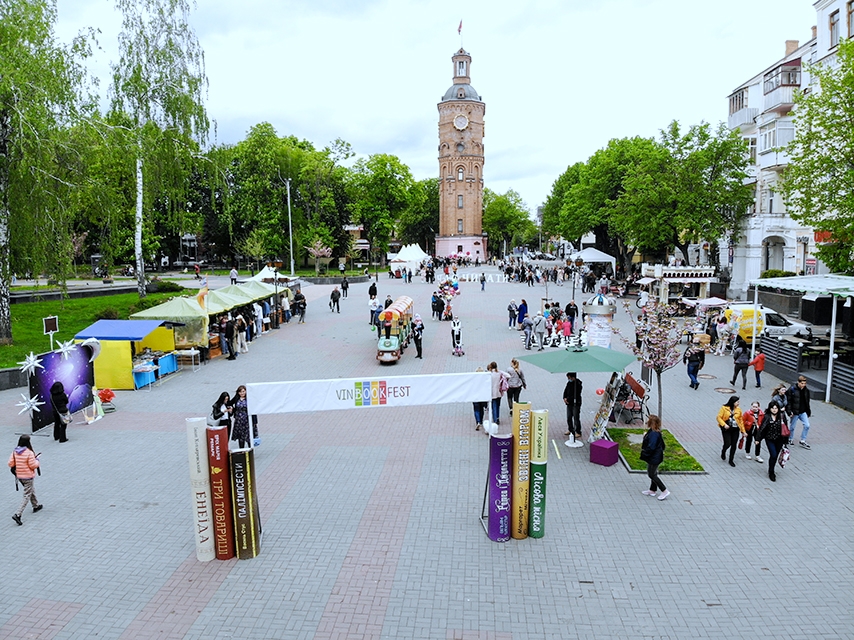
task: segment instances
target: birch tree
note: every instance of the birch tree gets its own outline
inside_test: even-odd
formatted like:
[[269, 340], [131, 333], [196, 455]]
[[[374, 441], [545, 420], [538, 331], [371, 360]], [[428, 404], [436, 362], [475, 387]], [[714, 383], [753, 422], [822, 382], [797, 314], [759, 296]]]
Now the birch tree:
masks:
[[[145, 297], [145, 261], [143, 251], [143, 221], [147, 195], [144, 182], [146, 162], [159, 164], [158, 176], [164, 184], [174, 185], [180, 182], [175, 174], [189, 170], [189, 163], [173, 162], [163, 156], [164, 151], [178, 154], [205, 140], [209, 124], [203, 100], [207, 85], [203, 51], [189, 23], [190, 3], [186, 0], [116, 0], [116, 6], [122, 14], [122, 27], [119, 37], [119, 59], [112, 67], [112, 108], [129, 116], [135, 136], [136, 186], [134, 247], [139, 297]], [[181, 192], [172, 190], [168, 205], [176, 209]], [[154, 196], [148, 193], [149, 204]]]

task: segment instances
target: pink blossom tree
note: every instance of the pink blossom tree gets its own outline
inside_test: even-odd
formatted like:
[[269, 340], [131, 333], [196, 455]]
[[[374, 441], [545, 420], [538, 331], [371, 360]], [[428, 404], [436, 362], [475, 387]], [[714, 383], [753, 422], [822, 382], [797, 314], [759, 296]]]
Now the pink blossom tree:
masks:
[[333, 250], [324, 244], [322, 240], [318, 238], [315, 240], [311, 246], [304, 247], [315, 261], [316, 275], [319, 275], [319, 268], [322, 263], [325, 267], [330, 262]]
[[686, 322], [677, 320], [675, 306], [663, 304], [651, 298], [638, 317], [634, 316], [628, 302], [623, 303], [635, 330], [635, 339], [631, 340], [620, 332], [618, 328], [612, 326], [613, 333], [618, 334], [623, 343], [641, 360], [642, 364], [655, 372], [658, 391], [658, 416], [662, 416], [663, 403], [662, 396], [661, 374], [677, 365], [681, 361], [682, 355], [679, 345]]

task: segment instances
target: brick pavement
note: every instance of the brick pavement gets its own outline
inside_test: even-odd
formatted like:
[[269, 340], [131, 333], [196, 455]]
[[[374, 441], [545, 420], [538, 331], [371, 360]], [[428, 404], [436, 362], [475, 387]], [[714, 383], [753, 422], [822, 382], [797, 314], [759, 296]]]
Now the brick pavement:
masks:
[[[72, 426], [68, 445], [36, 436], [45, 471], [35, 486], [46, 507], [39, 515], [25, 511], [23, 528], [9, 520], [3, 559], [28, 578], [0, 586], [0, 638], [409, 638], [517, 640], [531, 638], [840, 638], [852, 636], [852, 463], [854, 424], [851, 414], [815, 401], [810, 452], [794, 448], [790, 465], [770, 484], [763, 465], [737, 458], [735, 470], [720, 461], [715, 412], [727, 396], [713, 389], [728, 386], [731, 359], [710, 357], [703, 372], [716, 377], [692, 392], [682, 365], [664, 374], [664, 423], [707, 468], [709, 475], [664, 477], [673, 496], [663, 503], [641, 495], [646, 477], [588, 463], [588, 450], [550, 449], [546, 538], [497, 544], [488, 541], [479, 523], [486, 469], [486, 437], [475, 431], [470, 405], [343, 411], [311, 415], [263, 416], [257, 460], [264, 535], [260, 557], [246, 561], [197, 563], [193, 549], [184, 418], [205, 414], [218, 393], [252, 381], [470, 371], [494, 359], [504, 368], [521, 350], [518, 334], [505, 328], [508, 299], [539, 300], [544, 288], [505, 283], [465, 283], [456, 307], [463, 321], [464, 358], [450, 356], [449, 324], [430, 321], [428, 284], [390, 281], [380, 275], [379, 294], [412, 294], [426, 324], [423, 362], [408, 352], [397, 366], [382, 367], [375, 362], [373, 336], [367, 325], [367, 284], [353, 285], [339, 315], [325, 307], [331, 286], [306, 286], [309, 311], [305, 325], [290, 324], [263, 336], [235, 361], [215, 360], [194, 373], [186, 370], [148, 392], [118, 392], [117, 412], [90, 426]], [[522, 398], [551, 411], [550, 436], [560, 445], [565, 424], [561, 393], [565, 379], [524, 364], [529, 385]], [[9, 449], [28, 421], [15, 413], [20, 390], [0, 392]], [[583, 374], [585, 434], [607, 374]], [[767, 400], [774, 379], [767, 375], [764, 390], [746, 389], [741, 398]], [[568, 287], [548, 287], [552, 298], [568, 302]], [[18, 499], [10, 480], [7, 502], [10, 515]], [[622, 308], [616, 324], [629, 328]]]

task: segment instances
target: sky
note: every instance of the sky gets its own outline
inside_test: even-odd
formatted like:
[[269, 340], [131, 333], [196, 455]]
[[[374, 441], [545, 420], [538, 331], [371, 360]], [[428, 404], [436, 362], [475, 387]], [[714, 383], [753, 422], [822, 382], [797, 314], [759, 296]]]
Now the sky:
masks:
[[[453, 80], [451, 57], [462, 45], [472, 56], [471, 83], [486, 104], [484, 182], [494, 192], [518, 191], [532, 212], [548, 198], [555, 180], [569, 165], [585, 160], [615, 137], [654, 137], [674, 119], [683, 125], [726, 121], [730, 92], [784, 56], [785, 40], [809, 41], [816, 17], [812, 0], [717, 0], [712, 4], [691, 0], [465, 0], [198, 0], [190, 20], [204, 51], [209, 87], [206, 105], [209, 117], [216, 122], [215, 143], [236, 144], [255, 123], [271, 122], [280, 136], [293, 135], [323, 149], [338, 137], [350, 143], [359, 157], [382, 152], [397, 155], [418, 180], [438, 176], [438, 102]], [[106, 96], [110, 62], [116, 60], [120, 19], [111, 0], [58, 0], [57, 38], [66, 43], [83, 28], [97, 28], [100, 48], [88, 66], [101, 79], [101, 92]]]

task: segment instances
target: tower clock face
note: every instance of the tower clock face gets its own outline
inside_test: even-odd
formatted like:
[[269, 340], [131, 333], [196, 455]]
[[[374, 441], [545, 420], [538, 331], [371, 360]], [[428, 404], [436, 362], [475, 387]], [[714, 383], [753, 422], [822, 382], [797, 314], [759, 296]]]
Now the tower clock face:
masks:
[[468, 125], [469, 121], [467, 117], [463, 114], [458, 114], [454, 119], [454, 125], [456, 129], [460, 130], [464, 130]]

